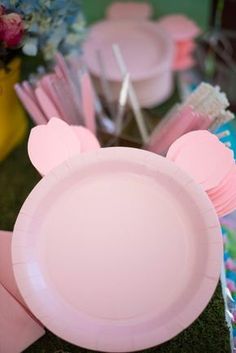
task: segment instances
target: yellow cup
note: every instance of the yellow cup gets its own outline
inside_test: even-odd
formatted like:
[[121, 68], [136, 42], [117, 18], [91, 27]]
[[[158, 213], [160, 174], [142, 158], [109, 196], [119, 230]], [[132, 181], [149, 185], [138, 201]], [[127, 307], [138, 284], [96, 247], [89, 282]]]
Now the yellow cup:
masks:
[[10, 151], [20, 143], [23, 139], [26, 133], [27, 129], [27, 121], [25, 113], [17, 96], [14, 90], [14, 84], [18, 82], [20, 78], [20, 70], [21, 62], [20, 58], [14, 58], [8, 66], [10, 70], [6, 72], [4, 69], [0, 69], [0, 161], [4, 159]]

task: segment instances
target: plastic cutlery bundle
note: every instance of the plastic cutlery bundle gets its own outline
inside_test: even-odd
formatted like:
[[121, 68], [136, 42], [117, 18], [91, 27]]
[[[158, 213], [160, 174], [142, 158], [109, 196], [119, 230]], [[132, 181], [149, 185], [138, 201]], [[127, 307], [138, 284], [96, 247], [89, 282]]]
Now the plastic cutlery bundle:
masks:
[[58, 52], [55, 57], [55, 65], [52, 72], [46, 73], [45, 69], [39, 69], [37, 74], [30, 76], [29, 81], [25, 81], [20, 84], [16, 84], [15, 88], [17, 95], [36, 124], [44, 124], [53, 117], [60, 118], [69, 124], [78, 125], [83, 125], [89, 129], [94, 133], [96, 132], [95, 113], [95, 99], [92, 84], [89, 75], [81, 61], [80, 57], [74, 54], [74, 58], [72, 57], [66, 59]]
[[219, 87], [214, 87], [206, 83], [201, 83], [196, 89], [183, 103], [178, 105], [172, 110], [168, 116], [163, 118], [163, 122], [155, 128], [149, 139], [147, 146], [147, 149], [158, 154], [165, 154], [172, 143], [181, 136], [186, 133], [195, 130], [207, 129], [211, 131], [226, 123], [234, 118], [234, 114], [227, 110], [229, 103], [225, 94], [220, 91]]

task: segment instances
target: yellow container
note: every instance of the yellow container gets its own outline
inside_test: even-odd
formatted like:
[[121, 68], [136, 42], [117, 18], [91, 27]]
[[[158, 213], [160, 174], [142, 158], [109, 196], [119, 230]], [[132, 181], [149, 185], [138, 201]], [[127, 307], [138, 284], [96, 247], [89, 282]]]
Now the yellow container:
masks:
[[0, 161], [4, 159], [8, 153], [22, 141], [24, 137], [27, 130], [27, 120], [23, 109], [19, 100], [18, 99], [14, 90], [14, 84], [18, 82], [20, 78], [20, 68], [21, 60], [18, 58], [14, 58], [8, 67], [11, 69], [7, 73], [4, 69], [0, 69]]

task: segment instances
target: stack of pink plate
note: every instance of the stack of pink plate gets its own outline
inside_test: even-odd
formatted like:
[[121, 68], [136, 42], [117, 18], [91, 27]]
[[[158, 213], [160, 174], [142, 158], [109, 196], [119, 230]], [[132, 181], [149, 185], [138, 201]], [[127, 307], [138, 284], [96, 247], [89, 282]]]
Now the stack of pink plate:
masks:
[[174, 41], [175, 45], [175, 54], [173, 66], [174, 70], [182, 70], [187, 69], [192, 66], [194, 63], [192, 55], [193, 51], [195, 48], [194, 38], [199, 35], [200, 29], [192, 20], [181, 14], [173, 14], [161, 18], [158, 22], [159, 26], [165, 30], [171, 36]]
[[121, 86], [122, 76], [112, 51], [112, 44], [118, 44], [129, 72], [141, 106], [146, 107], [150, 107], [162, 102], [170, 96], [173, 87], [172, 76], [173, 48], [173, 43], [170, 36], [153, 22], [132, 20], [118, 20], [114, 21], [108, 20], [96, 24], [90, 29], [90, 33], [84, 47], [84, 55], [89, 69], [96, 81], [100, 90], [99, 80], [101, 74], [97, 57], [97, 52], [99, 51], [105, 68], [107, 79], [109, 82], [114, 100], [118, 99]]
[[167, 154], [167, 158], [171, 160], [193, 177], [196, 182], [206, 191], [214, 206], [218, 215], [223, 216], [233, 211], [236, 207], [236, 168], [232, 150], [231, 150], [218, 140], [216, 136], [207, 131], [201, 130], [203, 131], [194, 131], [182, 136], [173, 143]]

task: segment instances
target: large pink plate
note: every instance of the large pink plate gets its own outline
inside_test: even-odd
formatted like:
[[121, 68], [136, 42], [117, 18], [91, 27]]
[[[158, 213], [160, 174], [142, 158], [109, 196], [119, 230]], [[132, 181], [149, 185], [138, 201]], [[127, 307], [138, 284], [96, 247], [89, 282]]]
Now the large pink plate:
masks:
[[188, 326], [198, 317], [209, 301], [215, 289], [219, 276], [222, 253], [222, 244], [219, 223], [214, 209], [203, 190], [189, 177], [172, 163], [164, 158], [143, 150], [116, 147], [103, 149], [74, 157], [58, 167], [44, 177], [31, 193], [22, 207], [15, 226], [12, 247], [14, 272], [20, 290], [30, 309], [47, 328], [64, 339], [80, 346], [100, 351], [115, 352], [125, 352], [138, 350], [154, 346], [172, 338]]
[[86, 62], [90, 70], [94, 75], [99, 77], [101, 74], [97, 57], [96, 52], [100, 51], [106, 70], [107, 79], [114, 81], [121, 81], [122, 77], [112, 49], [112, 44], [118, 44], [124, 57], [125, 63], [133, 81], [149, 79], [171, 70], [173, 55], [173, 44], [169, 35], [155, 24], [147, 21], [102, 21], [91, 27], [90, 32], [84, 46], [84, 53]]

